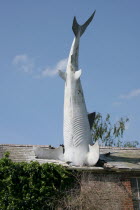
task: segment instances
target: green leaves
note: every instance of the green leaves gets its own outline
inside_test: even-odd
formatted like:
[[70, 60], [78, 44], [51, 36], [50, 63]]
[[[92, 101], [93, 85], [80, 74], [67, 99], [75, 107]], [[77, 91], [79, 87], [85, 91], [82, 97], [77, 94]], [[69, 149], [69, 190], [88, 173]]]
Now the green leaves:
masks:
[[37, 162], [26, 163], [26, 162], [19, 163], [15, 163], [10, 160], [6, 154], [5, 157], [0, 160], [0, 208], [8, 210], [17, 209], [15, 210], [27, 209], [40, 210], [53, 208], [57, 204], [58, 198], [62, 197], [66, 189], [68, 189], [74, 182], [74, 177], [63, 167], [59, 165], [51, 164], [46, 163], [41, 165]]
[[[125, 130], [125, 124], [130, 120], [127, 118], [121, 118], [113, 125], [110, 120], [110, 116], [111, 115], [107, 114], [104, 120], [102, 116], [100, 113], [97, 113], [95, 119], [92, 129], [93, 140], [96, 142], [98, 140], [100, 140], [102, 144], [102, 145], [107, 146], [116, 146], [118, 147], [123, 146], [121, 139]], [[124, 145], [125, 147], [125, 144]]]

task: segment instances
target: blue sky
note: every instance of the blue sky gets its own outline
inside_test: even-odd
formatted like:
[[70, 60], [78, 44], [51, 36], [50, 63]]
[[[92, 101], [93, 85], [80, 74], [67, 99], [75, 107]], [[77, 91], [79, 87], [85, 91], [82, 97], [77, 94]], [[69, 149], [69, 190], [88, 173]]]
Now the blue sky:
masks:
[[123, 0], [92, 0], [84, 1], [76, 0], [66, 1], [62, 0], [58, 1], [40, 0], [21, 1], [17, 0], [9, 1], [0, 1], [0, 143], [53, 145], [57, 146], [63, 142], [63, 105], [64, 83], [57, 73], [58, 68], [64, 70], [69, 52], [74, 36], [71, 28], [73, 19], [75, 14], [79, 23], [83, 24], [96, 8], [96, 13], [93, 21], [81, 38], [79, 61], [79, 66], [82, 70], [82, 74], [81, 79], [88, 111], [90, 112], [94, 111], [102, 113], [104, 116], [109, 112], [113, 123], [121, 117], [127, 117], [130, 119], [123, 140], [128, 141], [140, 140], [139, 129], [140, 131], [140, 113], [139, 109], [140, 105], [140, 1]]

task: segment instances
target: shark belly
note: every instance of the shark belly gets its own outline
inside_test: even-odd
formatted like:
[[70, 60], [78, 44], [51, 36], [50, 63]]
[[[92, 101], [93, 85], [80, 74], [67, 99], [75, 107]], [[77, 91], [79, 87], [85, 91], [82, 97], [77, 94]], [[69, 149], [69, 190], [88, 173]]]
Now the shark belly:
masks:
[[86, 156], [89, 150], [89, 144], [92, 144], [92, 138], [90, 130], [89, 121], [88, 122], [87, 112], [83, 95], [83, 90], [82, 92], [80, 80], [76, 82], [75, 89], [70, 90], [68, 86], [65, 92], [64, 114], [64, 135], [65, 153], [65, 157], [66, 161], [69, 161], [76, 165], [83, 165], [85, 162]]
[[73, 134], [72, 129], [73, 131], [72, 124], [72, 110], [71, 97], [70, 88], [67, 87], [67, 85], [65, 85], [65, 89], [64, 106], [64, 118], [63, 129], [64, 143], [65, 147], [65, 151], [64, 155], [66, 163], [67, 162], [72, 162], [73, 145]]
[[86, 162], [86, 158], [87, 154], [89, 151], [89, 144], [91, 144], [92, 140], [91, 133], [88, 124], [89, 124], [86, 113], [84, 113], [82, 109], [80, 107], [76, 107], [76, 111], [77, 111], [73, 117], [73, 136], [74, 134], [73, 143], [74, 148], [73, 153], [72, 162], [76, 165], [84, 165]]

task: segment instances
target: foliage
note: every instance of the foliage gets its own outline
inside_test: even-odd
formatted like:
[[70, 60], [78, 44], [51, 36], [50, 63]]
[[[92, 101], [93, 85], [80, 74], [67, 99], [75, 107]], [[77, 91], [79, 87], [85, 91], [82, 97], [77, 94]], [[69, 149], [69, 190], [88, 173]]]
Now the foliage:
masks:
[[120, 118], [113, 126], [111, 123], [110, 116], [108, 113], [107, 115], [104, 120], [102, 116], [100, 113], [97, 113], [95, 117], [95, 120], [93, 125], [92, 130], [93, 139], [94, 141], [101, 140], [102, 144], [106, 146], [115, 146], [119, 147], [122, 146], [122, 142], [121, 139], [125, 130], [125, 124], [130, 120], [127, 118]]
[[65, 190], [71, 187], [72, 183], [74, 184], [74, 179], [72, 175], [63, 167], [59, 165], [51, 164], [46, 163], [41, 165], [37, 162], [33, 162], [29, 163], [25, 162], [19, 163], [12, 162], [8, 157], [8, 152], [4, 158], [0, 159], [0, 208], [4, 210], [14, 210], [12, 209], [20, 210], [24, 209], [33, 210], [53, 209], [57, 203], [60, 197], [64, 194]]
[[132, 142], [128, 141], [124, 143], [124, 147], [136, 147], [140, 144], [139, 143], [138, 141], [130, 141]]

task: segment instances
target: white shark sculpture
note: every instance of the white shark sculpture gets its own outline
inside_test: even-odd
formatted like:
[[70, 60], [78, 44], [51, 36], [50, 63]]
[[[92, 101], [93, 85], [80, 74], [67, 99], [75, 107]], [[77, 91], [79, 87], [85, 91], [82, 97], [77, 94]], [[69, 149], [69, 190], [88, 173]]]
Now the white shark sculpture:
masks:
[[82, 88], [80, 78], [82, 71], [78, 69], [78, 65], [79, 45], [81, 35], [83, 34], [87, 27], [94, 17], [95, 11], [90, 18], [82, 25], [78, 24], [76, 19], [74, 16], [73, 24], [72, 28], [75, 35], [71, 48], [69, 56], [68, 61], [66, 72], [59, 70], [59, 74], [65, 82], [64, 110], [64, 126], [63, 130], [64, 136], [64, 146], [65, 150], [64, 155], [64, 160], [67, 162], [71, 162], [72, 165], [87, 165], [92, 166], [96, 164], [99, 158], [99, 148], [98, 141], [93, 145], [92, 137], [90, 128], [92, 127], [93, 121], [96, 113], [92, 113], [88, 115], [86, 107]]

